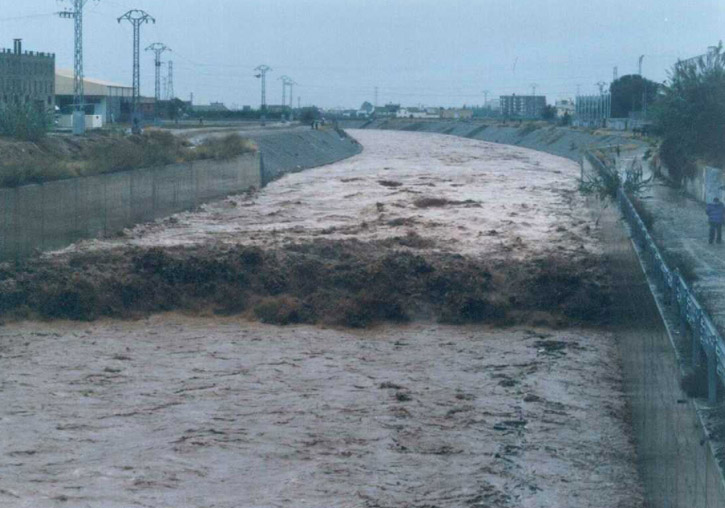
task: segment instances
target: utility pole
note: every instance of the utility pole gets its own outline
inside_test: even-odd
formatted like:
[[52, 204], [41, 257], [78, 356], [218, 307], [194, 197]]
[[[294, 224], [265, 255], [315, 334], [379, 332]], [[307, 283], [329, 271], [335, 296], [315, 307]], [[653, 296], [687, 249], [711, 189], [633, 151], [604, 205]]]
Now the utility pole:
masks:
[[484, 97], [484, 108], [486, 108], [488, 104], [488, 96], [490, 92], [489, 90], [485, 90], [483, 91]]
[[599, 89], [600, 94], [597, 109], [597, 115], [603, 126], [604, 126], [605, 111], [604, 102], [604, 87], [606, 86], [606, 82], [601, 81], [596, 83]]
[[377, 110], [378, 106], [379, 88], [376, 86], [374, 89], [374, 106]]
[[618, 78], [618, 66], [614, 66], [613, 71], [613, 82], [617, 80]]
[[285, 75], [282, 76], [277, 79], [282, 82], [282, 99], [281, 103], [284, 107], [287, 103], [286, 96], [286, 92], [288, 84], [290, 78], [289, 78]]
[[642, 62], [645, 56], [646, 55], [641, 55], [638, 62], [639, 66], [639, 76], [642, 77], [643, 86], [642, 101], [642, 112], [643, 122], [646, 118], [647, 114], [647, 91], [646, 93], [647, 85], [645, 80], [642, 76]]
[[57, 14], [62, 18], [74, 19], [74, 107], [72, 121], [72, 127], [74, 135], [81, 135], [85, 134], [85, 114], [84, 107], [85, 103], [84, 92], [83, 51], [83, 9], [88, 0], [68, 0], [72, 5], [72, 9], [68, 9]]
[[532, 118], [536, 116], [536, 90], [538, 86], [538, 84], [534, 83], [531, 84], [533, 98], [531, 102], [531, 106], [530, 117], [533, 117]]
[[132, 111], [132, 132], [136, 133], [140, 133], [139, 103], [140, 105], [140, 29], [141, 25], [151, 22], [155, 24], [156, 20], [144, 11], [135, 9], [129, 11], [117, 19], [119, 24], [125, 20], [131, 23], [133, 27], [133, 88]]
[[174, 81], [174, 70], [173, 61], [169, 60], [167, 63], [168, 67], [167, 86], [167, 93], [166, 100], [172, 100], [175, 98]]
[[289, 103], [290, 108], [293, 108], [293, 95], [294, 87], [297, 83], [293, 80], [289, 78], [288, 84], [290, 88]]
[[[291, 78], [285, 75], [278, 78], [278, 80], [282, 81], [282, 101], [281, 103], [283, 108], [282, 111], [282, 115], [281, 117], [284, 122], [286, 116], [283, 109], [287, 106], [287, 101], [286, 94], [287, 88], [291, 82]], [[290, 97], [291, 99], [291, 92]]]
[[294, 92], [296, 83], [294, 79], [291, 78], [286, 81], [290, 88], [290, 104], [289, 102], [290, 110], [290, 122], [295, 119], [294, 109], [295, 105]]
[[266, 121], [266, 111], [267, 107], [266, 102], [266, 73], [272, 70], [269, 66], [265, 65], [261, 65], [253, 69], [259, 73], [255, 76], [261, 80], [261, 102], [260, 111], [261, 121], [261, 125], [264, 126]]

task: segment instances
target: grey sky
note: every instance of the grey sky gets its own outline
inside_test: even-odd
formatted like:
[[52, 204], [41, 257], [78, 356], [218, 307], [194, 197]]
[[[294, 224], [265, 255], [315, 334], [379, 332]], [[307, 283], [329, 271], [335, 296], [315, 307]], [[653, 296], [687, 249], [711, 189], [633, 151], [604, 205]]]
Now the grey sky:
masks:
[[[482, 103], [484, 90], [490, 90], [489, 98], [508, 93], [531, 93], [531, 83], [538, 83], [537, 94], [546, 94], [549, 100], [574, 96], [579, 84], [583, 93], [594, 93], [597, 81], [612, 81], [612, 68], [617, 64], [620, 75], [636, 72], [638, 55], [645, 54], [644, 75], [659, 82], [666, 79], [666, 70], [680, 57], [695, 56], [724, 37], [725, 3], [721, 0], [601, 0], [597, 3], [580, 0], [134, 0], [90, 0], [86, 8], [85, 55], [86, 75], [126, 83], [131, 81], [132, 28], [127, 24], [118, 25], [116, 18], [132, 7], [144, 9], [158, 20], [142, 29], [142, 48], [153, 42], [162, 42], [174, 49], [176, 95], [186, 98], [194, 91], [196, 103], [218, 100], [237, 105], [259, 105], [259, 83], [251, 69], [262, 62], [270, 66], [268, 100], [269, 104], [281, 103], [280, 75], [287, 74], [301, 85], [294, 90], [304, 104], [357, 107], [365, 100], [373, 101], [375, 85], [380, 89], [379, 102], [454, 106]], [[57, 0], [0, 0], [0, 46], [12, 48], [12, 38], [23, 37], [25, 49], [56, 52], [58, 68], [72, 68], [72, 22], [51, 15], [65, 6]], [[144, 94], [153, 95], [153, 66], [151, 53], [142, 54], [142, 86]]]

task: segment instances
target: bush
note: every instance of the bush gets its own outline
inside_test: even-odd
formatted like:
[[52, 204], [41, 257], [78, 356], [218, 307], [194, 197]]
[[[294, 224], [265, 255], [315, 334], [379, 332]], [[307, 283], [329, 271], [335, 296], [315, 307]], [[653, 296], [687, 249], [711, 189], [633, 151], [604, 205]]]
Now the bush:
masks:
[[37, 141], [46, 135], [51, 123], [51, 117], [46, 111], [28, 103], [22, 104], [9, 104], [0, 108], [0, 134], [6, 136], [21, 140], [30, 141]]
[[725, 116], [725, 54], [721, 43], [706, 57], [702, 57], [694, 61], [679, 61], [670, 72], [670, 79], [654, 109], [657, 122], [657, 129], [665, 137], [659, 152], [663, 163], [667, 165], [676, 181], [691, 177], [694, 170], [694, 160], [701, 159], [710, 164], [722, 167], [725, 163], [725, 124], [722, 120]]
[[221, 160], [229, 160], [246, 153], [252, 153], [256, 151], [256, 146], [251, 140], [243, 138], [237, 134], [231, 134], [221, 138], [207, 138], [198, 146], [189, 152], [188, 156], [188, 160], [202, 160], [206, 159]]
[[659, 157], [663, 164], [667, 167], [670, 178], [676, 185], [681, 185], [684, 179], [690, 179], [696, 174], [696, 163], [694, 159], [694, 154], [697, 150], [696, 148], [688, 145], [687, 141], [674, 135], [669, 135], [663, 140], [659, 150]]

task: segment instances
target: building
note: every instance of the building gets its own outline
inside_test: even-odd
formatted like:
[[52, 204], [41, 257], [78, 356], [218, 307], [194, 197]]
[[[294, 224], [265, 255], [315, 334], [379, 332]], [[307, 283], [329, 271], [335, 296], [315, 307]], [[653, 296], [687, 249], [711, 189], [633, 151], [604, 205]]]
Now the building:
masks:
[[[224, 103], [220, 102], [212, 102], [208, 105], [193, 105], [191, 110], [195, 113], [199, 113], [203, 114], [208, 113], [226, 113], [230, 111], [230, 110]], [[270, 113], [276, 112], [275, 111], [276, 106], [269, 105], [271, 106], [267, 106], [267, 111]]]
[[469, 119], [473, 118], [473, 109], [463, 108], [451, 108], [447, 109], [440, 109], [440, 119], [454, 119], [458, 120], [463, 119]]
[[54, 105], [55, 89], [55, 54], [29, 51], [22, 51], [22, 39], [15, 39], [13, 50], [7, 49], [0, 49], [0, 104], [33, 104], [40, 108], [52, 109]]
[[409, 107], [407, 108], [401, 108], [397, 111], [396, 116], [398, 118], [419, 119], [424, 118], [428, 118], [426, 110], [421, 108], [415, 107]]
[[374, 112], [375, 117], [396, 117], [398, 112], [400, 109], [400, 104], [395, 104], [390, 103], [383, 106], [375, 107]]
[[507, 96], [500, 96], [501, 115], [505, 118], [516, 118], [529, 119], [540, 118], [546, 105], [546, 97], [538, 95], [513, 95]]
[[[133, 88], [129, 86], [93, 78], [84, 77], [83, 81], [84, 87], [85, 112], [87, 116], [101, 117], [103, 124], [116, 122], [128, 119], [132, 108]], [[55, 72], [56, 105], [62, 115], [71, 115], [74, 107], [74, 71], [63, 69]], [[141, 109], [146, 111], [148, 104], [148, 98], [141, 98]]]
[[574, 126], [596, 128], [605, 126], [608, 120], [611, 116], [611, 94], [605, 94], [586, 96], [577, 96], [576, 101], [576, 108], [574, 122]]
[[574, 100], [569, 99], [562, 100], [555, 101], [556, 117], [561, 118], [568, 114], [571, 118], [574, 116], [576, 108]]

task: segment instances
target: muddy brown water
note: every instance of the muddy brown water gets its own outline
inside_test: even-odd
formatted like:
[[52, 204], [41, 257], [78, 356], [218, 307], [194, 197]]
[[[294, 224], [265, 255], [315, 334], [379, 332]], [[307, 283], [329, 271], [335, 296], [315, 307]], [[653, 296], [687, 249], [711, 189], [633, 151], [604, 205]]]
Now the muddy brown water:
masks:
[[[586, 328], [447, 326], [422, 320], [405, 325], [382, 324], [361, 332], [322, 326], [271, 327], [236, 317], [161, 314], [133, 321], [13, 323], [0, 328], [0, 423], [0, 505], [14, 507], [88, 506], [93, 507], [161, 506], [198, 507], [642, 507], [642, 497], [623, 389], [621, 362], [613, 334]], [[596, 222], [576, 193], [577, 165], [563, 159], [511, 147], [430, 134], [355, 131], [366, 151], [344, 162], [284, 177], [254, 197], [237, 197], [128, 232], [122, 239], [82, 242], [47, 259], [126, 248], [239, 244], [275, 248], [316, 239], [379, 241], [415, 232], [431, 242], [411, 248], [418, 254], [444, 253], [507, 261], [557, 253], [563, 260], [598, 255], [602, 250], [596, 238]]]

